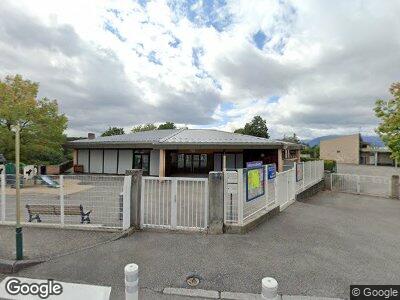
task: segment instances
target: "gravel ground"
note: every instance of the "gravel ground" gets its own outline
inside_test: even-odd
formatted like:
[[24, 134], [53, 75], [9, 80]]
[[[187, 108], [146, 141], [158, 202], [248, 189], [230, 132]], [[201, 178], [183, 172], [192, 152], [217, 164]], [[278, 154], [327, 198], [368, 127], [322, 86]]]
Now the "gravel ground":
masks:
[[296, 202], [282, 213], [245, 235], [217, 235], [141, 232], [120, 240], [56, 259], [22, 271], [17, 275], [38, 278], [53, 278], [63, 281], [113, 286], [112, 299], [122, 299], [124, 279], [123, 268], [128, 263], [134, 262], [139, 265], [141, 291], [155, 296], [165, 287], [185, 287], [185, 276], [195, 273], [202, 278], [199, 288], [239, 292], [260, 293], [261, 279], [266, 276], [275, 277], [279, 283], [280, 294], [319, 296], [348, 298], [350, 284], [395, 284], [400, 282], [400, 240], [398, 236], [400, 229], [400, 202], [382, 198], [327, 192], [322, 192], [304, 203]]

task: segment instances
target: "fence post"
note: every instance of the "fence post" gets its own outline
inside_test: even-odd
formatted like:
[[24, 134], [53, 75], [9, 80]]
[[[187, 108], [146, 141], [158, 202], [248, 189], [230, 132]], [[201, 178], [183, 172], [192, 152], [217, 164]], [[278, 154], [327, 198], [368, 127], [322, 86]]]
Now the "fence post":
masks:
[[139, 228], [141, 223], [141, 197], [142, 183], [142, 179], [143, 169], [133, 169], [129, 170], [126, 170], [125, 175], [130, 176], [130, 185], [129, 194], [126, 198], [130, 200], [129, 205], [129, 211], [130, 217], [129, 226], [136, 227], [134, 228]]
[[208, 186], [209, 190], [207, 191], [209, 194], [208, 217], [209, 233], [216, 234], [223, 233], [224, 215], [224, 172], [209, 172], [209, 184]]
[[278, 298], [278, 284], [276, 280], [274, 278], [270, 277], [266, 277], [262, 279], [262, 291], [261, 296], [263, 300], [277, 300]]
[[361, 191], [360, 186], [360, 177], [358, 174], [357, 179], [357, 194], [360, 194], [360, 189]]
[[243, 169], [238, 169], [238, 224], [239, 226], [243, 226], [243, 204], [245, 196], [244, 195], [244, 188], [243, 190], [244, 184], [244, 174]]
[[333, 191], [333, 173], [330, 173], [330, 190]]
[[391, 188], [390, 197], [394, 199], [399, 199], [400, 197], [400, 188], [399, 175], [392, 175], [391, 180]]
[[65, 209], [64, 196], [64, 175], [60, 175], [60, 217], [61, 225], [64, 226], [65, 220]]
[[172, 229], [176, 229], [177, 225], [177, 195], [176, 197], [177, 189], [177, 179], [175, 178], [172, 179], [171, 194], [171, 227]]
[[139, 288], [138, 282], [139, 283], [138, 265], [137, 265], [133, 263], [125, 266], [124, 270], [125, 276], [125, 299], [128, 300], [138, 300]]
[[268, 165], [264, 165], [263, 168], [264, 183], [265, 199], [265, 207], [267, 208], [269, 200], [269, 192], [268, 169]]
[[5, 222], [6, 210], [6, 190], [5, 192], [6, 186], [6, 171], [4, 165], [1, 165], [0, 168], [1, 189], [0, 191], [1, 195], [1, 210], [2, 208], [1, 215], [1, 221]]
[[131, 205], [132, 201], [131, 197], [132, 193], [131, 189], [132, 183], [132, 176], [124, 176], [123, 193], [123, 199], [122, 197], [123, 205], [122, 204], [123, 211], [122, 222], [122, 226], [124, 230], [128, 229], [131, 226], [132, 222], [131, 214], [133, 206]]

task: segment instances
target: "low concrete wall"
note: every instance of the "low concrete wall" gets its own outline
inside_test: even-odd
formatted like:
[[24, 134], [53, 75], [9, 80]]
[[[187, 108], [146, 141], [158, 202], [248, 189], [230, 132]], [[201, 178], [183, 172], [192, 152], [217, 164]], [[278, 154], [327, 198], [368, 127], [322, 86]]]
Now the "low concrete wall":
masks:
[[362, 175], [377, 176], [385, 176], [389, 177], [393, 175], [400, 175], [400, 169], [399, 167], [397, 168], [389, 166], [380, 166], [364, 165], [342, 164], [337, 164], [337, 173], [348, 174]]
[[243, 226], [233, 225], [225, 225], [224, 230], [225, 233], [236, 234], [245, 234], [259, 225], [267, 221], [276, 215], [279, 214], [280, 210], [279, 206], [276, 207], [265, 214], [260, 216], [259, 217], [254, 219], [248, 223]]
[[306, 190], [296, 195], [296, 200], [302, 202], [313, 196], [319, 192], [325, 189], [325, 180], [323, 180], [318, 183], [312, 186]]

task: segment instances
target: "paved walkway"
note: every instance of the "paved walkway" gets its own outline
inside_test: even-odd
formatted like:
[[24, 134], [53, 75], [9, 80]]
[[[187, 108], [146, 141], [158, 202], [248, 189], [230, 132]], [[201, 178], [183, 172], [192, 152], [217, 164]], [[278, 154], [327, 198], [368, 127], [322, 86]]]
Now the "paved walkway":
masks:
[[123, 299], [124, 279], [123, 268], [127, 263], [136, 262], [140, 269], [140, 286], [143, 299], [162, 299], [161, 291], [166, 287], [186, 287], [185, 278], [194, 272], [202, 278], [198, 288], [221, 291], [260, 293], [262, 277], [269, 276], [276, 278], [279, 284], [279, 293], [287, 295], [301, 295], [348, 298], [350, 284], [392, 284], [400, 282], [400, 240], [398, 236], [400, 229], [400, 202], [387, 199], [327, 192], [322, 192], [305, 203], [296, 202], [285, 211], [246, 235], [216, 235], [140, 232], [126, 238], [53, 260], [19, 272], [18, 276], [38, 278], [53, 278], [64, 281], [112, 286], [112, 299]]

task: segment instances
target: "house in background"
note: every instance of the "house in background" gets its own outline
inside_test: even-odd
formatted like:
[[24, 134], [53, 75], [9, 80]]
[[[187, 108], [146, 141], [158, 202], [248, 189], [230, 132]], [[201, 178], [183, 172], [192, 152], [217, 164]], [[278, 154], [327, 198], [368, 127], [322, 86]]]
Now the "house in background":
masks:
[[341, 136], [326, 140], [320, 142], [320, 158], [326, 160], [333, 160], [338, 163], [362, 165], [366, 165], [397, 166], [397, 162], [391, 158], [391, 150], [385, 147], [376, 147], [369, 143], [363, 141], [360, 134], [354, 134], [352, 135]]
[[143, 169], [144, 175], [157, 176], [204, 176], [211, 171], [219, 171], [229, 169], [245, 168], [247, 162], [256, 161], [261, 161], [265, 164], [276, 163], [278, 171], [283, 171], [284, 161], [300, 161], [300, 153], [301, 145], [251, 136], [209, 129], [175, 129], [171, 130], [157, 130], [140, 132], [129, 134], [95, 138], [92, 134], [86, 139], [73, 141], [68, 144], [73, 150], [74, 165], [80, 167], [84, 173], [103, 174], [124, 174], [127, 169]]

